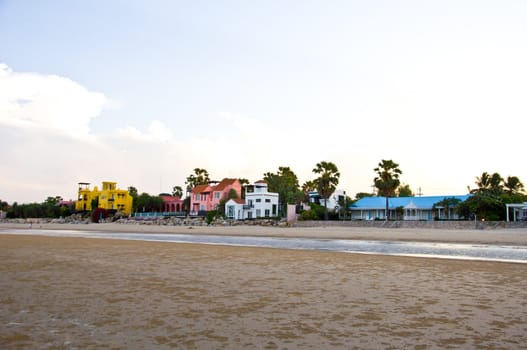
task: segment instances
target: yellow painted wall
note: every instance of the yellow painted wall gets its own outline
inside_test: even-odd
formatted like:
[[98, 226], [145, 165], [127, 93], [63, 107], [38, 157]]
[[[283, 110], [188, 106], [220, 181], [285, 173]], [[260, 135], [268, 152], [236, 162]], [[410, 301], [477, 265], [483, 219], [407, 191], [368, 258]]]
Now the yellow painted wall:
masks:
[[78, 199], [75, 207], [77, 211], [91, 210], [91, 201], [96, 198], [98, 198], [98, 208], [110, 210], [116, 210], [125, 214], [130, 214], [132, 210], [132, 205], [133, 199], [127, 190], [118, 189], [115, 182], [103, 182], [102, 190], [99, 190], [96, 185], [92, 191], [86, 186], [83, 188], [79, 186]]

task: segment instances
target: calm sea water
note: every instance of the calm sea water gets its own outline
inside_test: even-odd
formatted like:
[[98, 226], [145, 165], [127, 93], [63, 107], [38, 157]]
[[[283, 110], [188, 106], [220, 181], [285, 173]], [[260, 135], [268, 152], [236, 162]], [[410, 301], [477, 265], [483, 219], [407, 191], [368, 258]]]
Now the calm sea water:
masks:
[[384, 241], [356, 240], [327, 239], [289, 238], [265, 237], [233, 236], [201, 235], [140, 233], [123, 233], [57, 230], [10, 230], [0, 231], [4, 233], [22, 235], [35, 235], [65, 237], [99, 238], [166, 242], [222, 245], [235, 246], [311, 250], [371, 254], [454, 259], [527, 263], [527, 246], [447, 243]]

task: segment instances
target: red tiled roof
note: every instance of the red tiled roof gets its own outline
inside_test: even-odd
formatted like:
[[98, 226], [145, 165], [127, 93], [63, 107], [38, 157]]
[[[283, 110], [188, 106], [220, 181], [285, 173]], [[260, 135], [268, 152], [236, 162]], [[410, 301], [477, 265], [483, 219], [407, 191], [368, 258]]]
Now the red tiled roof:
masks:
[[234, 179], [224, 178], [219, 184], [212, 189], [215, 191], [223, 191], [227, 186], [232, 185], [237, 181], [238, 181], [238, 179]]
[[197, 194], [205, 192], [210, 192], [211, 190], [210, 186], [208, 184], [204, 184], [202, 185], [198, 185], [193, 188], [192, 191], [193, 194]]
[[259, 183], [266, 184], [268, 183], [264, 180], [258, 180], [260, 181], [256, 181], [255, 184], [261, 184]]
[[245, 204], [245, 200], [243, 199], [237, 198], [233, 198], [232, 200], [239, 204]]
[[160, 197], [162, 198], [163, 202], [182, 202], [181, 198], [176, 196], [166, 195], [161, 195]]

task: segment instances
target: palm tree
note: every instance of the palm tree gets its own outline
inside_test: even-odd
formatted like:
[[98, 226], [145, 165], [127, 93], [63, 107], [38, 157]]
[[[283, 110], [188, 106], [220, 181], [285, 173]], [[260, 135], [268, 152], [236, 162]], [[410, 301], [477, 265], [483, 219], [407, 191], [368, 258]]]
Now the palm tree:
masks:
[[490, 187], [491, 191], [495, 194], [502, 194], [503, 192], [503, 179], [499, 173], [494, 173], [491, 175], [490, 182]]
[[334, 163], [330, 162], [323, 161], [316, 164], [316, 166], [313, 170], [314, 174], [319, 174], [319, 177], [313, 180], [317, 186], [317, 190], [320, 196], [324, 199], [325, 213], [325, 219], [327, 222], [328, 218], [327, 201], [330, 195], [334, 193], [339, 181], [340, 174], [337, 167]]
[[181, 198], [183, 195], [183, 190], [181, 186], [175, 186], [173, 187], [172, 196], [173, 196]]
[[378, 176], [374, 178], [374, 182], [375, 186], [378, 190], [378, 194], [386, 197], [386, 206], [385, 219], [387, 222], [388, 218], [389, 203], [388, 198], [395, 196], [396, 190], [400, 184], [399, 176], [403, 172], [399, 169], [399, 165], [391, 160], [382, 160], [374, 170]]
[[480, 177], [476, 177], [476, 181], [475, 183], [479, 187], [471, 192], [481, 192], [490, 189], [490, 176], [487, 172], [483, 172], [481, 176]]
[[304, 198], [307, 203], [309, 203], [309, 193], [316, 190], [317, 189], [317, 185], [314, 180], [308, 180], [302, 185], [301, 189], [304, 195]]
[[503, 192], [503, 179], [499, 173], [493, 173], [492, 175], [484, 171], [481, 176], [476, 178], [475, 184], [479, 187], [469, 191], [473, 194], [486, 192], [490, 192], [495, 194], [499, 194]]
[[502, 181], [505, 189], [507, 193], [513, 195], [511, 194], [519, 193], [523, 192], [524, 188], [523, 184], [518, 177], [514, 176], [508, 176], [506, 180]]

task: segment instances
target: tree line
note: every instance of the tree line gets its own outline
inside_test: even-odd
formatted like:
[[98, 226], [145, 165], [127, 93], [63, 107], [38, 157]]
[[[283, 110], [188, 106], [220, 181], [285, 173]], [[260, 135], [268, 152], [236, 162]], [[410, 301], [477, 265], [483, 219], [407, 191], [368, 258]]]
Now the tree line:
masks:
[[[279, 193], [279, 212], [285, 216], [288, 204], [308, 203], [310, 208], [301, 214], [302, 219], [324, 219], [335, 218], [343, 214], [346, 218], [346, 213], [350, 204], [366, 196], [381, 196], [386, 197], [386, 212], [388, 212], [388, 197], [405, 197], [414, 195], [409, 185], [401, 182], [400, 177], [403, 173], [398, 164], [392, 160], [383, 160], [373, 169], [376, 175], [373, 180], [376, 193], [358, 192], [353, 200], [347, 195], [339, 205], [340, 211], [329, 213], [327, 206], [328, 199], [335, 191], [340, 181], [340, 173], [336, 164], [329, 161], [317, 162], [312, 170], [314, 177], [300, 185], [297, 176], [291, 168], [286, 166], [279, 166], [277, 172], [267, 172], [263, 174], [263, 180], [267, 182], [269, 191]], [[471, 197], [462, 203], [452, 202], [447, 198], [436, 204], [455, 209], [459, 216], [469, 219], [475, 216], [481, 219], [490, 220], [504, 220], [506, 215], [505, 205], [509, 203], [521, 203], [527, 201], [524, 184], [515, 176], [510, 176], [503, 178], [500, 174], [484, 172], [481, 176], [477, 177], [475, 183], [477, 187], [473, 189], [468, 188]], [[0, 210], [7, 212], [7, 217], [15, 218], [46, 217], [56, 217], [69, 215], [75, 210], [67, 206], [59, 206], [60, 197], [49, 197], [42, 203], [35, 203], [18, 205], [15, 201], [12, 206], [0, 201]], [[185, 181], [185, 186], [174, 186], [170, 195], [182, 198], [185, 194], [184, 207], [188, 210], [190, 206], [190, 194], [193, 188], [199, 185], [208, 184], [212, 181], [209, 172], [202, 168], [195, 168]], [[128, 190], [133, 199], [132, 212], [162, 212], [163, 202], [160, 195], [151, 195], [144, 192], [140, 194], [135, 187], [129, 186]], [[309, 203], [309, 193], [314, 191], [318, 192], [323, 204]], [[249, 185], [249, 180], [240, 177], [239, 182], [244, 186]], [[218, 214], [224, 214], [224, 200], [218, 209]], [[237, 197], [237, 193], [229, 193], [229, 199]], [[98, 204], [94, 203], [92, 209], [96, 209]], [[242, 190], [241, 197], [245, 196]]]

